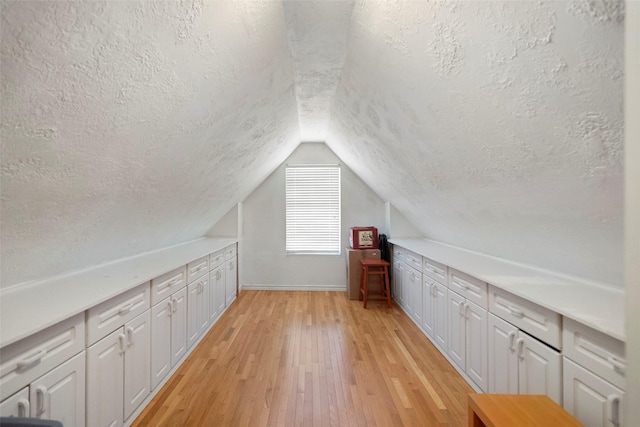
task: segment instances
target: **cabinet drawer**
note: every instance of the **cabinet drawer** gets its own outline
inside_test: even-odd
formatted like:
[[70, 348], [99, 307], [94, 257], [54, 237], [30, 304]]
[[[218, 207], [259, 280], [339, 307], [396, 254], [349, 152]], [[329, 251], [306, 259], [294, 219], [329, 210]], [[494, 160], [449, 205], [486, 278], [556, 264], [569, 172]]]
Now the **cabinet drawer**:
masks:
[[423, 256], [423, 267], [422, 269], [423, 273], [429, 276], [437, 281], [442, 284], [446, 286], [447, 280], [447, 273], [448, 267], [444, 265], [429, 259]]
[[226, 258], [228, 260], [236, 256], [237, 254], [237, 252], [236, 243], [225, 248]]
[[491, 312], [550, 345], [557, 349], [562, 349], [561, 336], [561, 318], [559, 314], [529, 301], [492, 286], [491, 285], [489, 293], [489, 303]]
[[85, 343], [84, 339], [85, 333], [84, 312], [79, 314], [4, 348], [0, 349], [0, 400], [4, 399], [30, 383], [50, 370], [83, 350]]
[[393, 249], [393, 254], [394, 260], [400, 260], [405, 261], [406, 251], [404, 248], [398, 246], [394, 246]]
[[563, 322], [562, 342], [564, 355], [596, 374], [620, 388], [625, 390], [625, 379], [626, 361], [624, 357], [624, 343], [618, 340], [575, 321], [564, 317]]
[[408, 265], [416, 270], [418, 270], [418, 272], [422, 273], [422, 256], [415, 253], [411, 251], [407, 250], [405, 256], [405, 261]]
[[218, 266], [225, 262], [225, 250], [223, 249], [218, 251], [211, 254], [210, 254], [209, 258], [209, 262], [210, 270], [213, 270]]
[[186, 285], [186, 267], [184, 266], [156, 278], [151, 281], [151, 305], [155, 305]]
[[471, 276], [453, 269], [449, 269], [450, 278], [448, 287], [459, 294], [478, 305], [486, 309], [487, 307], [487, 291], [488, 285], [484, 282]]
[[208, 256], [205, 256], [189, 263], [188, 262], [187, 269], [187, 283], [189, 284], [201, 277], [206, 273], [208, 273]]
[[14, 395], [6, 399], [0, 403], [0, 417], [28, 417], [30, 413], [29, 388], [25, 387]]
[[87, 312], [87, 345], [88, 347], [142, 313], [150, 307], [150, 283], [146, 283], [119, 295], [94, 307], [90, 308]]

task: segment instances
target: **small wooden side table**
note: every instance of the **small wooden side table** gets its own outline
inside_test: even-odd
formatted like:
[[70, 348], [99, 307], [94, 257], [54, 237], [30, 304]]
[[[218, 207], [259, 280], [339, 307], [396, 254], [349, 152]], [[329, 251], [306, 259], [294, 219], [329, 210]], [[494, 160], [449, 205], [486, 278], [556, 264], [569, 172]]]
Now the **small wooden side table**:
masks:
[[468, 405], [469, 427], [547, 427], [551, 426], [558, 427], [585, 427], [546, 395], [509, 395], [487, 394], [469, 394], [468, 399]]

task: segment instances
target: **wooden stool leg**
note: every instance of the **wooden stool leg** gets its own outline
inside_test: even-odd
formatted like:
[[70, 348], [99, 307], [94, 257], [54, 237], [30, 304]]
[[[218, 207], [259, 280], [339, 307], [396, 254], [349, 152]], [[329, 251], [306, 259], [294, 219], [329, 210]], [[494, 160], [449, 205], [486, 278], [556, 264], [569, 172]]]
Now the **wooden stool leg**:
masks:
[[384, 277], [386, 294], [387, 298], [388, 308], [391, 308], [390, 286], [389, 280], [388, 269], [386, 265], [384, 267]]
[[360, 282], [359, 287], [360, 285], [359, 294], [359, 298], [358, 298], [361, 302], [363, 299], [364, 289], [364, 285], [365, 267], [363, 266], [361, 267], [360, 278]]
[[364, 278], [364, 306], [365, 310], [367, 308], [368, 294], [368, 287], [369, 283], [368, 282], [369, 276], [369, 272], [367, 267], [365, 267]]

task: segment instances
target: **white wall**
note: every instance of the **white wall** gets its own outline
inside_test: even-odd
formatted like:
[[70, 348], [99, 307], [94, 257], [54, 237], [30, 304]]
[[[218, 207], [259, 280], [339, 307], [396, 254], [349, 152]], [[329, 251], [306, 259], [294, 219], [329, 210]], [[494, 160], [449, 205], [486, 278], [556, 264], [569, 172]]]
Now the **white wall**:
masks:
[[0, 246], [2, 287], [175, 244], [203, 236], [221, 217], [259, 185], [300, 142], [293, 68], [287, 41], [282, 2], [216, 2], [199, 0], [187, 2], [106, 1], [22, 1], [1, 3], [1, 140]]
[[625, 98], [625, 211], [625, 238], [626, 304], [626, 345], [628, 366], [626, 382], [627, 390], [627, 408], [626, 421], [627, 425], [635, 425], [640, 419], [640, 351], [640, 119], [640, 1], [626, 1], [626, 30], [625, 63], [626, 71]]
[[624, 3], [615, 1], [394, 1], [358, 0], [353, 8], [349, 47], [332, 108], [332, 132], [326, 143], [372, 188], [407, 217], [428, 238], [491, 255], [623, 287], [623, 163]]
[[[285, 244], [285, 187], [284, 176], [286, 163], [297, 164], [305, 163], [318, 164], [330, 164], [343, 163], [324, 143], [303, 143], [292, 153], [290, 157], [243, 202], [243, 234], [242, 257], [243, 285], [245, 289], [253, 287], [269, 287], [279, 289], [346, 289], [346, 266], [345, 255], [286, 255]], [[351, 226], [376, 226], [380, 230], [384, 229], [385, 213], [384, 202], [346, 166], [342, 164], [341, 175], [342, 191], [342, 248], [349, 247], [348, 231]]]

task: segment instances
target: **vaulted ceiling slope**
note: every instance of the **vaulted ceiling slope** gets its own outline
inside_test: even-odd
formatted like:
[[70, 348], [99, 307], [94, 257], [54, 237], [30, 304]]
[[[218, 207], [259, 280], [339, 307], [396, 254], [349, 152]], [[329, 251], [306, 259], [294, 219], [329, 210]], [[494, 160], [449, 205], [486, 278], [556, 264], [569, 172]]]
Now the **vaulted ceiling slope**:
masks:
[[259, 185], [299, 144], [299, 131], [292, 65], [281, 2], [92, 2], [1, 2], [2, 32], [1, 62], [2, 113], [1, 274], [3, 287], [32, 279], [175, 244], [203, 236], [227, 211]]
[[348, 53], [332, 107], [330, 147], [366, 182], [430, 238], [485, 253], [565, 273], [622, 286], [623, 180], [623, 1], [493, 1], [452, 1], [396, 2], [360, 1], [353, 8]]
[[197, 0], [178, 2], [3, 2], [1, 62], [2, 117], [1, 264], [2, 286], [145, 251], [199, 237], [243, 199], [291, 153], [300, 140], [326, 140], [327, 144], [372, 188], [407, 217], [427, 237], [498, 256], [618, 285], [622, 284], [622, 193], [623, 3], [617, 1], [571, 2], [378, 1], [218, 2]]

